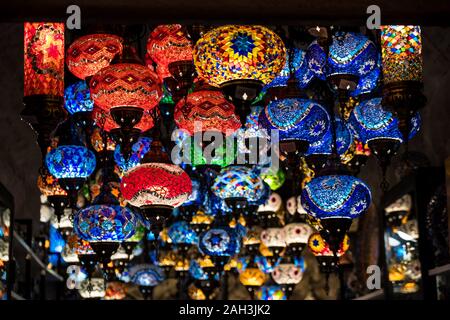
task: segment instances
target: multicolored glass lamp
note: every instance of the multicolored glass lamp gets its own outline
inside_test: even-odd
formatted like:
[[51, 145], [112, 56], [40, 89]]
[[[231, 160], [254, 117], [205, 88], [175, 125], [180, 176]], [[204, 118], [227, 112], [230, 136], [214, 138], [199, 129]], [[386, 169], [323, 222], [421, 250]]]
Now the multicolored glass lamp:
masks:
[[267, 275], [255, 264], [253, 260], [245, 267], [245, 269], [239, 273], [239, 280], [241, 284], [245, 286], [250, 295], [252, 300], [254, 299], [254, 295], [257, 290], [262, 286], [263, 286], [267, 279]]
[[404, 25], [389, 25], [381, 27], [382, 70], [383, 72], [383, 107], [392, 112], [398, 119], [398, 125], [404, 140], [407, 140], [411, 130], [412, 119], [420, 108], [424, 107], [426, 103], [426, 99], [422, 92], [423, 86], [423, 74], [422, 41], [421, 30], [420, 26]]
[[357, 178], [343, 172], [335, 171], [330, 173], [324, 172], [307, 183], [302, 192], [301, 201], [303, 208], [313, 217], [320, 220], [323, 230], [323, 235], [333, 252], [337, 252], [342, 241], [354, 218], [358, 217], [366, 212], [371, 202], [371, 194], [370, 190], [364, 182]]
[[132, 210], [126, 207], [120, 206], [118, 199], [111, 193], [111, 189], [105, 181], [100, 193], [94, 200], [91, 205], [78, 211], [74, 216], [74, 229], [77, 235], [83, 240], [88, 241], [100, 260], [105, 266], [109, 263], [111, 255], [119, 248], [120, 243], [132, 237], [140, 224], [140, 220]]
[[242, 123], [245, 123], [245, 116], [250, 112], [249, 107], [258, 95], [264, 84], [268, 84], [278, 75], [285, 65], [286, 57], [286, 50], [282, 40], [276, 33], [262, 26], [234, 25], [227, 25], [213, 29], [202, 36], [195, 45], [193, 54], [195, 66], [199, 77], [205, 80], [211, 85], [222, 89], [226, 98], [237, 106]]
[[240, 215], [242, 213], [252, 204], [259, 205], [259, 202], [265, 202], [265, 196], [268, 192], [268, 187], [256, 171], [248, 167], [242, 166], [230, 166], [223, 169], [215, 179], [211, 189], [216, 196], [225, 201], [226, 205], [231, 208], [233, 212]]
[[279, 285], [265, 285], [255, 292], [255, 296], [257, 300], [262, 300], [266, 301], [273, 300], [287, 300], [287, 298], [285, 294]]
[[195, 69], [193, 61], [193, 46], [191, 41], [188, 37], [186, 30], [180, 24], [172, 24], [170, 25], [159, 25], [151, 32], [147, 42], [147, 54], [156, 64], [156, 71], [161, 81], [165, 83], [173, 98], [177, 101], [186, 94], [191, 87], [195, 76]]
[[198, 241], [198, 236], [187, 221], [176, 221], [175, 223], [171, 224], [168, 228], [167, 232], [169, 237], [176, 248], [178, 250], [183, 254], [187, 252], [191, 246], [196, 244]]
[[131, 205], [139, 208], [147, 220], [151, 223], [156, 232], [157, 230], [171, 213], [173, 208], [177, 207], [184, 203], [188, 198], [192, 190], [192, 184], [188, 175], [179, 167], [173, 164], [161, 163], [145, 163], [137, 166], [126, 172], [122, 179], [120, 189], [122, 195], [127, 201]]
[[346, 235], [340, 244], [338, 250], [336, 251], [331, 250], [328, 244], [321, 235], [320, 233], [313, 233], [310, 237], [308, 241], [308, 246], [311, 251], [315, 256], [319, 263], [319, 270], [327, 275], [336, 271], [339, 263], [339, 258], [348, 250], [350, 242], [348, 235]]
[[42, 22], [26, 22], [24, 25], [24, 95], [23, 102], [25, 107], [21, 114], [22, 119], [28, 123], [38, 135], [38, 142], [42, 154], [44, 157], [51, 140], [50, 135], [57, 125], [66, 118], [67, 113], [63, 107], [64, 85], [64, 23]]
[[281, 288], [286, 294], [287, 298], [289, 298], [293, 291], [296, 285], [302, 280], [303, 276], [303, 272], [302, 267], [293, 263], [282, 263], [282, 262], [275, 266], [273, 271], [271, 272], [271, 276], [275, 283], [281, 286]]

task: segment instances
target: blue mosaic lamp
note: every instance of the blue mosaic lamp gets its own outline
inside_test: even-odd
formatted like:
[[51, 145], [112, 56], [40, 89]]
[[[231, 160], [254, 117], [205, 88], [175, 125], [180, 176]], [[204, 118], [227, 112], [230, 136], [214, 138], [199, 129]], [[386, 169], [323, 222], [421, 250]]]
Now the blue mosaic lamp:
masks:
[[57, 179], [72, 178], [87, 178], [94, 170], [96, 165], [96, 161], [94, 153], [85, 147], [79, 146], [64, 145], [50, 151], [46, 157], [46, 165], [52, 175]]
[[[335, 120], [336, 128], [336, 149], [337, 153], [341, 156], [347, 152], [351, 145], [353, 141], [353, 135], [351, 131], [348, 127], [346, 123], [339, 118], [337, 116]], [[333, 140], [333, 135], [330, 127], [329, 129], [322, 139], [310, 145], [308, 150], [305, 154], [306, 156], [315, 155], [331, 155], [334, 141]]]
[[92, 111], [94, 107], [94, 103], [91, 99], [89, 88], [85, 81], [79, 81], [67, 87], [64, 92], [64, 106], [67, 111], [72, 115], [81, 112], [88, 112]]
[[[390, 112], [383, 109], [381, 98], [373, 98], [361, 102], [355, 107], [350, 116], [348, 122], [350, 127], [359, 140], [363, 143], [368, 145], [377, 158], [383, 171], [383, 177], [382, 188], [387, 190], [388, 186], [386, 179], [386, 171], [392, 156], [396, 153], [400, 146], [404, 141], [403, 135], [399, 128], [399, 120]], [[408, 140], [412, 138], [416, 135], [420, 128], [421, 122], [420, 114], [416, 112], [410, 119]]]
[[[364, 143], [370, 143], [376, 140], [385, 139], [396, 141], [400, 144], [404, 142], [403, 137], [398, 127], [398, 120], [391, 112], [384, 110], [381, 104], [382, 100], [381, 98], [374, 98], [360, 102], [354, 109], [348, 121], [350, 127], [358, 138]], [[420, 128], [421, 121], [419, 113], [418, 112], [411, 120], [410, 126], [409, 139], [413, 138], [416, 135]]]
[[82, 239], [91, 242], [110, 242], [121, 242], [131, 238], [134, 234], [135, 230], [139, 225], [139, 221], [135, 214], [128, 208], [117, 205], [92, 205], [77, 212], [74, 217], [74, 229], [77, 235]]
[[315, 218], [319, 219], [323, 228], [324, 237], [329, 245], [333, 252], [337, 252], [340, 244], [344, 238], [346, 233], [350, 226], [353, 219], [358, 217], [366, 212], [371, 202], [371, 192], [367, 185], [361, 180], [353, 176], [342, 173], [337, 172], [330, 174], [319, 175], [306, 184], [301, 195], [301, 203], [308, 214]]
[[269, 187], [265, 184], [258, 172], [248, 167], [240, 166], [231, 166], [223, 169], [221, 171], [215, 179], [211, 189], [214, 195], [225, 201], [226, 205], [234, 212], [240, 214], [242, 210], [247, 209], [249, 205], [254, 204], [256, 207], [260, 201], [264, 202], [268, 195], [268, 191]]
[[284, 99], [272, 100], [261, 113], [259, 119], [260, 126], [270, 131], [275, 129], [279, 130], [279, 139], [281, 143], [280, 148], [282, 153], [289, 153], [283, 151], [283, 142], [288, 143], [293, 142], [296, 144], [293, 151], [302, 153], [306, 152], [309, 145], [322, 139], [329, 127], [330, 120], [327, 111], [319, 104], [311, 100], [299, 98], [286, 98]]
[[226, 226], [213, 226], [208, 230], [200, 234], [198, 244], [199, 249], [202, 254], [210, 256], [214, 263], [216, 267], [223, 267], [229, 260], [233, 256], [238, 252], [240, 248], [240, 244], [238, 236], [233, 228]]
[[175, 244], [177, 248], [187, 247], [187, 249], [192, 245], [198, 243], [198, 236], [187, 221], [177, 221], [170, 225], [167, 230], [167, 233], [173, 244]]
[[350, 91], [355, 90], [360, 79], [366, 76], [375, 69], [376, 69], [379, 61], [379, 53], [374, 43], [365, 36], [358, 33], [337, 31], [333, 36], [332, 42], [329, 48], [329, 53], [325, 70], [326, 76], [331, 82], [334, 89], [342, 89]]
[[117, 145], [114, 152], [114, 159], [116, 163], [120, 168], [124, 172], [138, 165], [144, 156], [150, 149], [152, 139], [148, 137], [140, 137], [137, 142], [133, 144], [130, 158], [127, 161], [122, 154], [121, 151], [120, 145]]
[[370, 190], [364, 182], [357, 178], [349, 175], [339, 175], [335, 174], [316, 177], [306, 184], [302, 192], [302, 205], [307, 212], [315, 218], [321, 219], [338, 218], [354, 219], [364, 213], [368, 208], [371, 202], [371, 194]]
[[287, 300], [287, 297], [285, 293], [282, 289], [281, 286], [275, 285], [265, 285], [258, 289], [255, 293], [255, 298], [258, 300]]
[[369, 93], [376, 89], [380, 81], [381, 67], [381, 55], [378, 55], [377, 63], [375, 68], [367, 74], [359, 79], [358, 83], [355, 90], [350, 92], [350, 96], [352, 97], [356, 97], [365, 94]]
[[145, 299], [149, 299], [152, 294], [153, 288], [158, 285], [165, 280], [164, 270], [155, 265], [151, 264], [139, 264], [135, 265], [129, 269], [129, 274], [131, 282], [139, 286], [139, 289]]
[[84, 183], [87, 177], [88, 177], [92, 174], [96, 167], [96, 158], [93, 152], [83, 146], [73, 145], [62, 145], [48, 152], [45, 159], [46, 165], [50, 173], [56, 178], [63, 189], [69, 191], [72, 203], [76, 203], [76, 193]]

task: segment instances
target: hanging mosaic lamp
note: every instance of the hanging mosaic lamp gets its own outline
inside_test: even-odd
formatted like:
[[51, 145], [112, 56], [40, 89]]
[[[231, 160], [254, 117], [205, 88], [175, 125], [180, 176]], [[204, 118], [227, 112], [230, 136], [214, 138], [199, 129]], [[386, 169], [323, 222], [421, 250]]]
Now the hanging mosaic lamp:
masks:
[[273, 300], [287, 300], [287, 298], [280, 286], [276, 285], [265, 285], [255, 292], [255, 296], [257, 300], [262, 300], [266, 301]]
[[221, 92], [217, 90], [204, 88], [201, 88], [187, 95], [186, 99], [179, 101], [175, 108], [174, 115], [174, 120], [178, 127], [193, 136], [197, 132], [216, 131], [228, 136], [236, 132], [241, 126], [240, 122], [235, 113], [235, 109], [234, 105], [226, 100]]
[[281, 154], [289, 159], [294, 155], [304, 154], [308, 149], [309, 145], [322, 139], [328, 130], [330, 121], [327, 111], [319, 104], [311, 100], [299, 98], [287, 98], [283, 99], [272, 100], [261, 113], [259, 119], [259, 124], [270, 132], [272, 130], [279, 130], [280, 150]]
[[240, 249], [240, 243], [237, 234], [234, 229], [226, 226], [220, 226], [213, 226], [208, 230], [199, 235], [198, 248], [202, 254], [210, 256], [217, 271], [221, 271], [226, 264]]
[[404, 25], [389, 25], [387, 26], [381, 26], [381, 46], [382, 60], [383, 82], [383, 107], [392, 112], [398, 118], [400, 131], [404, 140], [407, 140], [411, 130], [412, 119], [418, 110], [425, 106], [426, 99], [422, 92], [423, 88], [423, 72], [422, 41], [421, 30], [420, 26]]
[[267, 279], [267, 275], [252, 261], [246, 266], [244, 270], [240, 272], [239, 276], [239, 280], [242, 285], [244, 285], [247, 290], [250, 294], [252, 301], [254, 298], [254, 293], [262, 286], [263, 286]]
[[84, 80], [94, 75], [102, 69], [110, 65], [111, 62], [115, 56], [121, 54], [123, 49], [123, 40], [121, 37], [114, 35], [97, 33], [99, 34], [90, 34], [76, 39], [68, 48], [66, 56], [67, 65], [70, 72], [80, 79]]
[[286, 254], [293, 256], [300, 256], [303, 250], [308, 242], [309, 237], [313, 231], [309, 224], [302, 222], [293, 222], [295, 223], [290, 223], [284, 226], [285, 241], [287, 246], [287, 250]]
[[60, 221], [65, 209], [69, 203], [67, 191], [62, 188], [58, 181], [48, 170], [45, 166], [40, 169], [41, 174], [38, 177], [37, 185], [42, 195], [46, 196], [48, 201], [54, 210], [58, 222]]
[[225, 201], [226, 205], [236, 212], [246, 208], [251, 202], [255, 203], [262, 199], [269, 189], [257, 172], [248, 167], [240, 166], [230, 166], [223, 169], [215, 179], [211, 189], [216, 196]]
[[323, 238], [320, 233], [313, 233], [310, 237], [308, 241], [308, 246], [311, 251], [315, 256], [319, 263], [319, 268], [322, 273], [328, 274], [336, 271], [338, 266], [339, 260], [338, 258], [342, 256], [348, 250], [350, 242], [348, 235], [346, 235], [340, 244], [338, 250], [334, 252]]
[[326, 240], [334, 252], [338, 250], [340, 245], [354, 218], [358, 217], [366, 212], [371, 202], [371, 194], [370, 190], [364, 182], [357, 178], [347, 174], [336, 172], [336, 173], [320, 175], [311, 180], [305, 187], [302, 192], [301, 202], [305, 210], [313, 217], [320, 220]]
[[177, 207], [187, 200], [192, 190], [192, 184], [188, 175], [179, 167], [173, 164], [161, 163], [145, 163], [137, 166], [126, 172], [122, 179], [120, 189], [122, 196], [126, 199], [129, 204], [139, 208], [147, 220], [156, 228], [171, 214], [173, 208]]
[[302, 280], [303, 276], [303, 271], [301, 267], [293, 263], [279, 263], [274, 269], [271, 273], [271, 276], [275, 283], [281, 286], [282, 290], [286, 293], [287, 299], [291, 295], [296, 285]]
[[282, 186], [286, 179], [284, 171], [280, 168], [275, 173], [274, 170], [271, 166], [268, 170], [261, 172], [261, 176], [264, 181], [270, 188], [273, 191], [277, 190]]
[[90, 96], [90, 91], [88, 86], [85, 81], [79, 81], [67, 87], [64, 92], [64, 106], [71, 116], [76, 118], [76, 122], [82, 125], [86, 125], [91, 122], [91, 114], [90, 114], [94, 107], [94, 104]]
[[271, 265], [275, 266], [279, 260], [280, 257], [283, 251], [286, 247], [285, 234], [283, 228], [279, 227], [271, 227], [264, 229], [261, 233], [261, 240], [262, 244], [266, 247], [272, 252], [272, 256], [267, 257], [271, 264]]
[[168, 235], [172, 242], [179, 251], [185, 254], [189, 248], [194, 245], [198, 242], [198, 236], [187, 221], [177, 221], [169, 226], [167, 231]]
[[271, 225], [273, 221], [275, 221], [278, 219], [277, 212], [281, 209], [282, 205], [282, 200], [280, 195], [276, 193], [272, 192], [265, 203], [260, 205], [257, 210], [257, 214], [260, 224], [264, 227]]
[[322, 168], [325, 164], [326, 160], [331, 156], [333, 149], [333, 144], [336, 143], [336, 150], [338, 154], [342, 159], [351, 146], [354, 140], [353, 135], [351, 131], [345, 122], [340, 119], [341, 118], [335, 117], [335, 125], [336, 141], [334, 141], [333, 136], [332, 130], [330, 127], [322, 139], [310, 144], [308, 150], [305, 154], [308, 166], [314, 170]]
[[[399, 128], [399, 121], [391, 112], [383, 110], [381, 98], [373, 98], [361, 102], [356, 106], [351, 115], [348, 122], [350, 127], [362, 143], [367, 145], [375, 155], [379, 161], [383, 171], [383, 177], [385, 177], [386, 170], [392, 156], [396, 153], [400, 146], [404, 142], [403, 135]], [[419, 130], [421, 121], [420, 114], [418, 113], [411, 118], [410, 129], [408, 139], [414, 137]]]
[[151, 299], [153, 288], [165, 280], [165, 276], [163, 270], [156, 265], [148, 264], [140, 264], [132, 266], [129, 271], [131, 281], [139, 287], [140, 291], [144, 297], [144, 299]]
[[242, 123], [245, 123], [245, 115], [249, 113], [249, 107], [258, 95], [264, 84], [268, 84], [278, 75], [285, 65], [286, 57], [286, 49], [280, 37], [272, 31], [262, 26], [227, 25], [213, 29], [202, 36], [197, 42], [194, 48], [194, 62], [199, 77], [205, 80], [211, 85], [222, 89], [226, 98], [233, 102], [238, 108]]
[[45, 159], [46, 165], [50, 173], [56, 178], [63, 189], [70, 192], [72, 196], [75, 193], [79, 190], [85, 181], [93, 172], [96, 166], [96, 159], [94, 153], [85, 147], [74, 145], [63, 145], [49, 151]]
[[51, 141], [50, 137], [52, 132], [60, 122], [64, 120], [67, 114], [63, 106], [64, 88], [64, 23], [42, 22], [26, 22], [24, 25], [24, 95], [23, 102], [25, 107], [21, 114], [22, 119], [28, 123], [37, 134], [38, 142], [43, 156], [45, 156], [47, 149]]
[[156, 71], [161, 81], [164, 82], [171, 93], [173, 98], [177, 100], [186, 94], [192, 85], [193, 80], [195, 76], [195, 69], [193, 61], [193, 46], [191, 41], [187, 36], [186, 29], [178, 24], [173, 24], [169, 25], [162, 25], [158, 26], [151, 32], [147, 42], [147, 54], [156, 64]]

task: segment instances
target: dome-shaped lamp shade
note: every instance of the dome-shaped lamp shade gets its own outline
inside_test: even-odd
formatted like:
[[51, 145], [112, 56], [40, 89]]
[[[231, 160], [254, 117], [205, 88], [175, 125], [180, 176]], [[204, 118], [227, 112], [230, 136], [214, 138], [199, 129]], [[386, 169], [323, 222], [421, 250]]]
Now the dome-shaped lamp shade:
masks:
[[[327, 77], [338, 75], [349, 75], [355, 79], [355, 87], [361, 78], [366, 76], [377, 67], [378, 57], [378, 52], [374, 43], [362, 34], [350, 32], [339, 32], [334, 33], [332, 43], [329, 49], [329, 54], [326, 69], [326, 73]], [[336, 88], [344, 89], [346, 87], [341, 87], [338, 83]]]
[[[398, 127], [398, 120], [391, 112], [384, 110], [381, 104], [381, 98], [374, 98], [360, 102], [354, 109], [351, 114], [348, 122], [350, 127], [361, 142], [365, 144], [375, 140], [385, 139], [398, 141], [398, 143], [403, 143], [403, 137]], [[415, 136], [419, 129], [421, 121], [419, 113], [415, 113], [417, 114], [411, 118], [409, 138], [410, 139]]]
[[161, 25], [156, 27], [151, 33], [147, 42], [147, 55], [157, 64], [156, 71], [161, 80], [171, 76], [169, 69], [169, 64], [182, 61], [192, 61], [193, 59], [192, 52], [193, 50], [191, 41], [187, 38], [182, 26], [178, 24], [173, 24], [169, 25]]
[[[344, 155], [349, 149], [353, 142], [353, 135], [351, 131], [348, 127], [346, 123], [339, 118], [335, 118], [336, 132], [336, 149], [339, 155]], [[307, 156], [314, 155], [328, 155], [332, 153], [333, 142], [333, 135], [331, 125], [328, 130], [322, 139], [310, 144], [309, 148], [305, 155]]]
[[210, 85], [218, 87], [229, 81], [236, 80], [253, 80], [268, 84], [278, 75], [285, 65], [286, 57], [286, 49], [280, 37], [270, 30], [261, 26], [249, 26], [225, 25], [214, 29], [204, 35], [199, 39], [194, 48], [194, 60], [197, 72], [201, 78], [205, 79]]
[[[109, 110], [104, 110], [98, 107], [94, 106], [91, 116], [97, 126], [99, 126], [103, 130], [109, 132], [114, 129], [118, 129], [119, 125], [115, 122]], [[134, 127], [142, 132], [147, 131], [154, 127], [154, 121], [153, 116], [150, 114], [155, 111], [154, 109], [152, 110], [145, 110], [140, 121]]]
[[216, 90], [203, 90], [190, 93], [185, 99], [181, 99], [175, 107], [174, 116], [175, 122], [180, 129], [187, 131], [190, 135], [194, 135], [196, 132], [217, 131], [222, 133], [228, 136], [237, 131], [241, 126], [240, 119], [235, 115], [235, 106], [226, 100], [221, 92]]
[[258, 213], [271, 212], [275, 213], [276, 212], [280, 210], [282, 204], [282, 200], [279, 194], [276, 193], [272, 193], [264, 204], [260, 205], [257, 210]]
[[62, 97], [64, 90], [64, 23], [52, 23], [48, 22], [40, 23], [27, 23], [24, 24], [24, 96], [44, 95]]
[[200, 233], [198, 245], [200, 250], [202, 254], [208, 255], [212, 257], [230, 257], [234, 255], [239, 249], [239, 241], [237, 241], [237, 234], [232, 228], [228, 227], [214, 227], [201, 234]]
[[322, 139], [329, 127], [329, 116], [326, 110], [320, 105], [313, 101], [299, 98], [289, 98], [271, 101], [260, 115], [259, 122], [262, 127], [268, 130], [279, 129], [279, 137], [280, 141], [289, 140], [301, 140], [310, 144]]
[[240, 282], [245, 286], [254, 287], [258, 287], [262, 286], [265, 282], [267, 278], [266, 274], [257, 267], [249, 267], [244, 270], [244, 271], [240, 273], [239, 278]]
[[381, 26], [381, 41], [382, 53], [383, 75], [383, 80], [385, 84], [401, 81], [422, 81], [422, 47], [421, 30], [420, 26], [389, 25], [391, 26]]
[[271, 300], [287, 300], [287, 298], [285, 293], [280, 286], [276, 285], [267, 285], [262, 287], [255, 292], [255, 298], [258, 300], [262, 300], [266, 301]]
[[192, 184], [188, 175], [179, 167], [171, 164], [157, 163], [146, 163], [137, 166], [126, 172], [123, 176], [120, 189], [123, 197], [132, 205], [138, 207], [153, 205], [160, 205], [164, 206], [177, 207], [184, 203], [188, 198], [192, 190]]
[[67, 87], [64, 92], [64, 107], [70, 114], [74, 114], [78, 112], [88, 112], [93, 110], [94, 104], [90, 96], [90, 91], [85, 81], [80, 81]]
[[94, 153], [85, 147], [72, 145], [63, 145], [65, 146], [60, 146], [50, 151], [46, 157], [46, 164], [49, 171], [56, 179], [66, 178], [86, 178], [92, 174], [96, 166], [96, 159]]
[[121, 242], [126, 240], [133, 236], [137, 227], [138, 227], [139, 221], [135, 214], [130, 210], [128, 208], [117, 205], [92, 205], [77, 212], [74, 217], [74, 229], [77, 235], [82, 239], [90, 242], [103, 241], [108, 241]]
[[193, 244], [197, 243], [198, 239], [197, 235], [188, 222], [184, 221], [179, 221], [172, 224], [168, 227], [167, 233], [173, 244]]
[[[316, 256], [334, 256], [333, 252], [329, 246], [319, 233], [313, 233], [310, 237], [308, 241], [308, 246], [313, 254]], [[350, 242], [348, 235], [345, 236], [339, 247], [339, 249], [336, 253], [337, 257], [341, 256], [348, 250]]]
[[300, 223], [292, 223], [288, 224], [284, 227], [285, 241], [288, 246], [290, 245], [303, 244], [307, 244], [309, 237], [312, 233], [312, 229], [308, 224], [299, 222]]
[[131, 281], [135, 284], [139, 286], [154, 287], [161, 283], [165, 278], [164, 271], [157, 266], [149, 264], [138, 264], [130, 268], [129, 272]]
[[307, 81], [312, 78], [316, 78], [324, 81], [326, 77], [325, 72], [325, 67], [327, 62], [327, 58], [325, 53], [322, 48], [317, 42], [318, 41], [313, 41], [308, 47], [305, 53], [304, 62], [298, 73], [296, 73], [297, 79], [303, 78]]
[[274, 282], [280, 285], [293, 285], [297, 284], [302, 280], [303, 274], [301, 267], [294, 264], [288, 263], [279, 263], [274, 269], [271, 274], [272, 278], [273, 278]]
[[86, 78], [94, 75], [102, 69], [108, 66], [116, 55], [121, 53], [123, 48], [122, 43], [123, 39], [115, 35], [105, 34], [90, 34], [77, 39], [68, 47], [66, 59], [69, 71], [77, 77], [84, 80]]
[[157, 106], [162, 96], [162, 93], [157, 75], [153, 73], [150, 69], [138, 64], [122, 63], [111, 65], [101, 70], [93, 76], [90, 82], [91, 97], [96, 105], [105, 111], [119, 107], [128, 107], [139, 108], [145, 110], [150, 110]]
[[355, 177], [347, 175], [328, 175], [326, 176], [320, 176], [313, 179], [306, 185], [302, 192], [302, 203], [305, 210], [311, 215], [316, 218], [322, 219], [333, 218], [348, 218], [352, 219], [357, 217], [366, 212], [371, 202], [371, 193], [369, 188], [359, 179]]
[[217, 176], [211, 189], [216, 196], [222, 199], [239, 198], [243, 198], [251, 202], [257, 202], [266, 192], [266, 187], [261, 177], [249, 168], [241, 166], [231, 166], [221, 170], [220, 174]]

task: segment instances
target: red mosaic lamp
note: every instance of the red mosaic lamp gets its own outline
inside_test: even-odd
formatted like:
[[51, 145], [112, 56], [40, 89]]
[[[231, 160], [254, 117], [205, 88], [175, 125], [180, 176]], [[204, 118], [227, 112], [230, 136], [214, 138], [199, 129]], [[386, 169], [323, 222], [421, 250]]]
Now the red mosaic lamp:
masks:
[[161, 230], [162, 225], [169, 216], [174, 208], [179, 206], [187, 200], [192, 190], [192, 183], [189, 175], [179, 167], [173, 164], [152, 162], [141, 164], [131, 169], [125, 173], [122, 179], [120, 189], [122, 195], [127, 202], [131, 205], [140, 208], [145, 218], [149, 221], [156, 232]]
[[63, 106], [64, 96], [64, 23], [42, 22], [26, 22], [24, 25], [24, 95], [23, 102], [26, 108], [21, 112], [22, 119], [28, 123], [38, 134], [38, 143], [41, 149], [42, 154], [45, 155], [47, 147], [50, 145], [50, 134], [60, 122], [64, 120], [67, 114]]
[[157, 64], [156, 71], [161, 81], [165, 83], [172, 96], [177, 100], [186, 94], [188, 90], [192, 85], [195, 74], [195, 68], [193, 62], [193, 58], [192, 54], [193, 50], [192, 42], [189, 38], [185, 28], [178, 24], [173, 24], [169, 25], [161, 25], [156, 27], [150, 35], [147, 44], [147, 56]]

